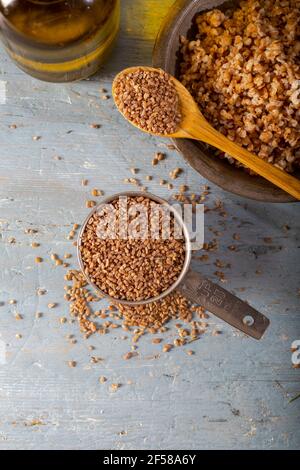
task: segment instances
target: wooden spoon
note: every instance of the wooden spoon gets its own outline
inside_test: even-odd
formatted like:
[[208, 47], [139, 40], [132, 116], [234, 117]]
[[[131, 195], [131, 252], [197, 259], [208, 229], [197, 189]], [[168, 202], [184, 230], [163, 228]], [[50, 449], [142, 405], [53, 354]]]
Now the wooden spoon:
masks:
[[[179, 138], [186, 138], [203, 141], [225, 152], [244, 165], [252, 170], [257, 174], [261, 176], [299, 200], [300, 200], [300, 180], [292, 176], [248, 151], [227, 138], [210, 125], [199, 110], [198, 106], [189, 92], [177, 79], [170, 75], [170, 79], [175, 87], [180, 100], [182, 119], [176, 132], [172, 134], [155, 134], [151, 132], [151, 134], [158, 135], [162, 137]], [[116, 95], [115, 90], [115, 84], [117, 79], [121, 76], [141, 70], [156, 71], [161, 70], [150, 67], [143, 67], [139, 66], [125, 69], [116, 76], [113, 85], [113, 94], [114, 100]], [[150, 133], [144, 129], [129, 121], [141, 130]], [[122, 113], [126, 119], [128, 118]]]

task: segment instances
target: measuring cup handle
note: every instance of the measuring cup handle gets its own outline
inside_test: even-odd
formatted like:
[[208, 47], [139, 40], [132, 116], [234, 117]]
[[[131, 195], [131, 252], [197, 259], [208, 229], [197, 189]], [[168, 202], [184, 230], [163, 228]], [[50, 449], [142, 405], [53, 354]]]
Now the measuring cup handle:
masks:
[[177, 289], [191, 301], [202, 306], [226, 322], [248, 335], [256, 339], [260, 339], [268, 327], [270, 323], [269, 319], [246, 303], [235, 296], [218, 285], [205, 278], [200, 274], [190, 270]]

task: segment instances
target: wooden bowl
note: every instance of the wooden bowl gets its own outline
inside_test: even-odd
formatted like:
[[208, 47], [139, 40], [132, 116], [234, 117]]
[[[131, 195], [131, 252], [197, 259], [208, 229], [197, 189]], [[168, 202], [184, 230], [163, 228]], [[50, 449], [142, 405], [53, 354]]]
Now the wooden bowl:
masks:
[[[175, 139], [174, 143], [185, 159], [193, 168], [210, 181], [230, 192], [241, 196], [260, 201], [276, 203], [295, 202], [294, 198], [261, 177], [252, 176], [248, 174], [242, 169], [237, 168], [225, 160], [217, 157], [213, 152], [212, 148], [201, 142], [185, 139]], [[180, 61], [179, 42], [179, 37], [182, 35], [189, 37], [195, 32], [194, 20], [197, 13], [217, 7], [221, 9], [225, 9], [238, 3], [237, 1], [211, 0], [177, 0], [170, 10], [161, 27], [154, 47], [153, 58], [153, 66], [162, 68], [178, 78], [178, 65]]]

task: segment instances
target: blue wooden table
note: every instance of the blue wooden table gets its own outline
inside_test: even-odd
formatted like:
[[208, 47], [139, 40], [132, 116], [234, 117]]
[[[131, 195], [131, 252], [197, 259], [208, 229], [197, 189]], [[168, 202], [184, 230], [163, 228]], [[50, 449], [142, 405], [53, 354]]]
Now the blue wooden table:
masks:
[[[300, 400], [288, 403], [300, 390], [300, 370], [292, 367], [290, 347], [293, 341], [300, 338], [299, 279], [299, 204], [269, 205], [243, 199], [224, 192], [212, 184], [208, 205], [223, 200], [227, 216], [223, 216], [217, 211], [208, 212], [205, 219], [206, 242], [218, 238], [219, 248], [204, 261], [195, 261], [195, 268], [217, 281], [216, 259], [232, 266], [224, 270], [228, 288], [270, 317], [271, 325], [264, 339], [260, 342], [247, 338], [214, 317], [210, 319], [211, 327], [223, 332], [217, 337], [209, 333], [193, 344], [194, 356], [188, 356], [182, 347], [162, 355], [160, 346], [151, 344], [151, 336], [145, 336], [139, 344], [137, 357], [125, 362], [121, 356], [131, 348], [121, 329], [112, 334], [83, 339], [76, 323], [71, 323], [67, 304], [64, 300], [64, 268], [55, 266], [50, 257], [51, 253], [73, 253], [70, 266], [76, 268], [75, 250], [67, 236], [74, 223], [81, 223], [87, 213], [85, 203], [92, 188], [102, 189], [106, 195], [129, 189], [123, 180], [131, 176], [130, 167], [138, 168], [140, 180], [153, 174], [153, 181], [145, 183], [151, 192], [168, 198], [171, 192], [159, 183], [160, 177], [168, 180], [170, 171], [176, 167], [184, 168], [183, 174], [176, 180], [174, 191], [182, 184], [187, 184], [192, 192], [199, 193], [207, 182], [186, 164], [177, 152], [166, 147], [166, 141], [148, 136], [129, 126], [117, 112], [111, 99], [103, 101], [99, 98], [99, 88], [110, 89], [112, 77], [123, 67], [139, 64], [150, 64], [152, 48], [159, 21], [173, 1], [122, 0], [122, 28], [117, 46], [110, 60], [99, 74], [86, 81], [63, 85], [56, 85], [39, 82], [21, 73], [1, 49], [0, 59], [0, 312], [0, 448], [7, 449], [230, 449], [282, 448], [295, 449], [300, 447]], [[154, 169], [150, 163], [156, 151], [166, 152], [167, 158]], [[110, 383], [123, 384], [117, 392], [110, 393]], [[91, 363], [91, 355], [103, 357], [103, 361], [97, 364]], [[170, 329], [165, 335], [172, 343], [174, 330]], [[106, 385], [98, 383], [101, 375], [108, 377]], [[77, 368], [67, 367], [70, 360], [77, 361]], [[35, 264], [35, 256], [43, 257], [43, 263]], [[238, 247], [235, 252], [227, 248], [234, 243]], [[58, 303], [57, 308], [49, 309], [48, 303]], [[100, 129], [91, 128], [92, 123], [102, 124]], [[80, 184], [83, 179], [89, 180], [87, 187]], [[31, 242], [39, 243], [40, 247], [32, 248]], [[74, 334], [74, 345], [67, 337]], [[239, 240], [232, 239], [235, 233], [239, 233]], [[14, 318], [19, 312], [21, 320]]]

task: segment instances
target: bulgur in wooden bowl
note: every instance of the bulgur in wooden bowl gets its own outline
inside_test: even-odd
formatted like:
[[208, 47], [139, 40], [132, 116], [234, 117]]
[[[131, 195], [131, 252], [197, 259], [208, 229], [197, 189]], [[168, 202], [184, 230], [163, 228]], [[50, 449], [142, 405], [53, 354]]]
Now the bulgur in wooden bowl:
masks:
[[[153, 55], [153, 66], [159, 67], [176, 76], [192, 93], [206, 119], [221, 132], [273, 164], [300, 177], [299, 95], [300, 81], [298, 64], [294, 65], [297, 54], [295, 31], [296, 12], [291, 11], [297, 5], [297, 0], [247, 0], [242, 2], [237, 0], [177, 0], [166, 17], [157, 38]], [[223, 155], [211, 146], [197, 141], [176, 139], [175, 144], [184, 157], [200, 174], [227, 191], [252, 199], [265, 202], [295, 202], [295, 199], [259, 176], [252, 175], [244, 168], [237, 167], [229, 156]], [[288, 47], [292, 66], [282, 60]], [[269, 8], [265, 13], [262, 4]]]

